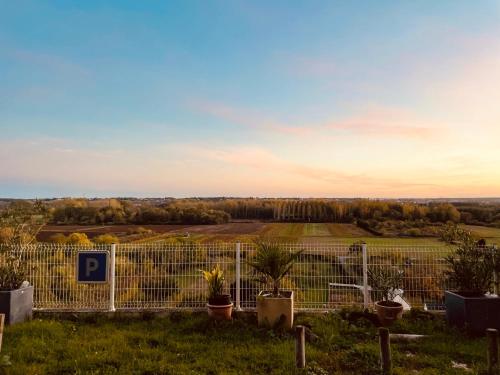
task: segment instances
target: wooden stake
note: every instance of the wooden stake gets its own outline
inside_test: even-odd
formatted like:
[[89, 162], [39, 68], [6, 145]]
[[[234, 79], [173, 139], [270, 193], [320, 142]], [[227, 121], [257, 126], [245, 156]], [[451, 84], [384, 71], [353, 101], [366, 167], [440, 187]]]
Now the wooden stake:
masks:
[[5, 314], [0, 314], [0, 352], [1, 352], [3, 336], [4, 324], [5, 318]]
[[305, 356], [305, 328], [306, 327], [298, 325], [300, 326], [296, 326], [296, 343], [295, 347], [296, 361], [296, 367], [299, 368], [305, 368], [306, 359]]
[[488, 373], [489, 375], [498, 374], [498, 330], [490, 328], [486, 330], [487, 336], [487, 345], [488, 343], [487, 357]]
[[390, 343], [389, 330], [382, 326], [379, 330], [380, 357], [381, 363], [381, 370], [384, 375], [392, 375], [392, 365], [391, 356]]

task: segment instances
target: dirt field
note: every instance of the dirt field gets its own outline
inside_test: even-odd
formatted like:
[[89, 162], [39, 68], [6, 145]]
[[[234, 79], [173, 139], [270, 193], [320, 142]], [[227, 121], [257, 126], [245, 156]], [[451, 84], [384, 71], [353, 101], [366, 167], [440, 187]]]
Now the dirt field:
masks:
[[95, 225], [89, 225], [85, 226], [77, 225], [46, 225], [39, 234], [37, 238], [40, 241], [46, 241], [51, 236], [56, 233], [70, 234], [75, 232], [84, 233], [90, 238], [106, 233], [110, 233], [120, 237], [128, 234], [132, 230], [141, 227], [152, 230], [157, 233], [165, 233], [184, 230], [192, 226], [188, 225], [101, 225], [103, 226]]
[[140, 227], [151, 230], [158, 234], [165, 234], [169, 233], [176, 234], [183, 234], [188, 233], [193, 234], [216, 235], [235, 235], [258, 234], [268, 224], [256, 222], [237, 222], [228, 224], [214, 225], [108, 225], [96, 226], [90, 225], [86, 226], [72, 225], [46, 225], [38, 235], [38, 241], [47, 241], [53, 234], [62, 233], [66, 235], [76, 232], [85, 233], [90, 239], [105, 233], [110, 233], [120, 237], [126, 236], [132, 231]]

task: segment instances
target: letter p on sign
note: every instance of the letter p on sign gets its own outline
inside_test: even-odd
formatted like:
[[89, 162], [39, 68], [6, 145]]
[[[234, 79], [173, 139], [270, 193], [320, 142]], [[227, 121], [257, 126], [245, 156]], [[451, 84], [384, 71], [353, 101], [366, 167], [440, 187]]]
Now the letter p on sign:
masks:
[[108, 280], [108, 261], [109, 255], [107, 251], [84, 251], [78, 252], [77, 261], [77, 282], [82, 283], [106, 283]]

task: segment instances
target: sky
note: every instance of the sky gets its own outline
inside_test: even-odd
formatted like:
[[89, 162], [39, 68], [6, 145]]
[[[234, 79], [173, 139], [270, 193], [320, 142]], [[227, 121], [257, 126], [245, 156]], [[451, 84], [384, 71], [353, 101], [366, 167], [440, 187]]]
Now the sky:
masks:
[[500, 197], [500, 0], [380, 1], [189, 1], [0, 1], [0, 197], [98, 197], [121, 196], [152, 197], [230, 196], [283, 197]]

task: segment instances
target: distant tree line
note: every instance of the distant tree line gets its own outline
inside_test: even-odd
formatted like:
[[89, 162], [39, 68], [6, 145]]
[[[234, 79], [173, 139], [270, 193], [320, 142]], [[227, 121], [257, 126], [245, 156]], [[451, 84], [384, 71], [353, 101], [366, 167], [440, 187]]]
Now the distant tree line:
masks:
[[395, 220], [412, 222], [442, 223], [446, 222], [489, 225], [500, 225], [500, 204], [460, 203], [433, 202], [427, 203], [419, 203], [393, 200], [343, 199], [272, 199], [250, 198], [206, 198], [147, 200], [126, 198], [128, 199], [63, 199], [40, 201], [14, 201], [9, 203], [4, 210], [14, 205], [22, 205], [25, 209], [31, 205], [39, 210], [42, 205], [49, 222], [55, 224], [136, 224], [140, 225], [151, 224], [222, 224], [232, 220], [259, 220], [283, 222], [316, 222], [357, 223], [360, 227], [375, 228], [373, 223]]
[[107, 200], [103, 200], [101, 205], [92, 204], [83, 200], [65, 200], [64, 204], [59, 204], [51, 209], [51, 223], [58, 224], [218, 224], [227, 223], [232, 217], [226, 212], [198, 205], [172, 203], [168, 203], [155, 206], [150, 204], [136, 205], [124, 200], [112, 199]]

